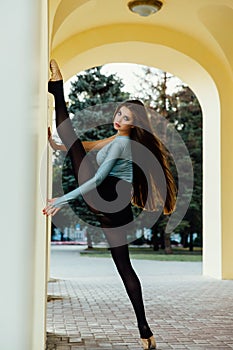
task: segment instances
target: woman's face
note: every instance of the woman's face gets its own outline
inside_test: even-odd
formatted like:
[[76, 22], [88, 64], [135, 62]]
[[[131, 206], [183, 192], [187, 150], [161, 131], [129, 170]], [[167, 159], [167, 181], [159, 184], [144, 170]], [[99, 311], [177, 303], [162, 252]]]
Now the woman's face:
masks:
[[124, 136], [130, 135], [131, 128], [133, 127], [133, 116], [132, 112], [127, 108], [128, 107], [122, 106], [115, 115], [114, 120], [114, 129], [117, 130], [119, 135]]

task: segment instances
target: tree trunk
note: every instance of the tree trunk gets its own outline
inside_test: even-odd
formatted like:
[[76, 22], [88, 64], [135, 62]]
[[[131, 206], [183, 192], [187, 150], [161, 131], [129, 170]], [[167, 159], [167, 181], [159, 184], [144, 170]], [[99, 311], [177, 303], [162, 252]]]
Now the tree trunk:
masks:
[[165, 247], [165, 235], [163, 231], [161, 232], [160, 233], [161, 246], [161, 250], [162, 248], [164, 251]]
[[194, 233], [190, 232], [190, 240], [189, 247], [189, 251], [193, 251], [193, 234]]
[[86, 233], [87, 237], [87, 241], [88, 249], [93, 249], [92, 238], [91, 240], [91, 236], [88, 232]]
[[159, 243], [158, 239], [157, 232], [153, 232], [152, 238], [151, 243], [152, 241], [153, 249], [154, 251], [158, 251], [159, 249]]
[[188, 246], [188, 234], [185, 232], [183, 232], [182, 235], [182, 244], [184, 248], [187, 248]]
[[172, 251], [170, 239], [170, 233], [165, 233], [164, 235], [165, 251], [166, 254], [170, 254], [174, 253]]

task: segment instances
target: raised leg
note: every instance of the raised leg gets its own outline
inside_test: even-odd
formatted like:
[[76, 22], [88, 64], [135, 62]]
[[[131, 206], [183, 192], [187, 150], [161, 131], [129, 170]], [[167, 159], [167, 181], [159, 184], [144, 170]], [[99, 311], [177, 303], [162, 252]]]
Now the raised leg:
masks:
[[[57, 131], [62, 141], [66, 147], [72, 163], [73, 172], [76, 179], [79, 184], [80, 184], [92, 177], [94, 174], [94, 170], [87, 158], [85, 150], [81, 142], [78, 138], [74, 130], [67, 110], [65, 100], [64, 98], [63, 83], [62, 79], [57, 81], [49, 81], [48, 88], [49, 92], [54, 95], [55, 103], [56, 123]], [[79, 170], [82, 162], [82, 171], [79, 175]]]

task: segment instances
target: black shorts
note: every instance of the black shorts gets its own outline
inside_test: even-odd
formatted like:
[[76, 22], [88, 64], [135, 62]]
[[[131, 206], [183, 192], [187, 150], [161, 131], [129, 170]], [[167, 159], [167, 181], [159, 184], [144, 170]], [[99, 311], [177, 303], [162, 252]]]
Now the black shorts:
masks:
[[128, 182], [113, 176], [107, 176], [103, 182], [97, 187], [98, 192], [103, 199], [108, 202], [114, 201], [118, 195], [116, 190], [116, 186], [119, 181], [122, 181], [122, 185], [124, 190], [124, 197], [128, 204], [123, 208], [119, 210], [112, 212], [101, 211], [102, 219], [100, 216], [100, 222], [105, 223], [110, 227], [117, 227], [125, 225], [133, 221], [133, 216], [131, 203], [132, 189], [132, 184]]

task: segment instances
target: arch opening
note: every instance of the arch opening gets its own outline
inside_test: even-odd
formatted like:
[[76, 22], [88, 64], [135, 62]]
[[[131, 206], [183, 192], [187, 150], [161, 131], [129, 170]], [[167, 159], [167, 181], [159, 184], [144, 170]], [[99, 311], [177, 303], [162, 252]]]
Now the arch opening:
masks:
[[207, 71], [196, 61], [192, 58], [182, 53], [167, 46], [149, 43], [132, 41], [132, 42], [111, 43], [92, 48], [77, 55], [72, 55], [64, 61], [62, 67], [66, 79], [83, 70], [108, 63], [134, 63], [148, 66], [158, 68], [171, 73], [178, 77], [188, 85], [197, 97], [201, 106], [203, 113], [203, 221], [203, 274], [221, 278], [222, 272], [221, 231], [221, 189], [220, 179], [221, 169], [220, 146], [220, 100], [218, 90], [213, 79]]

